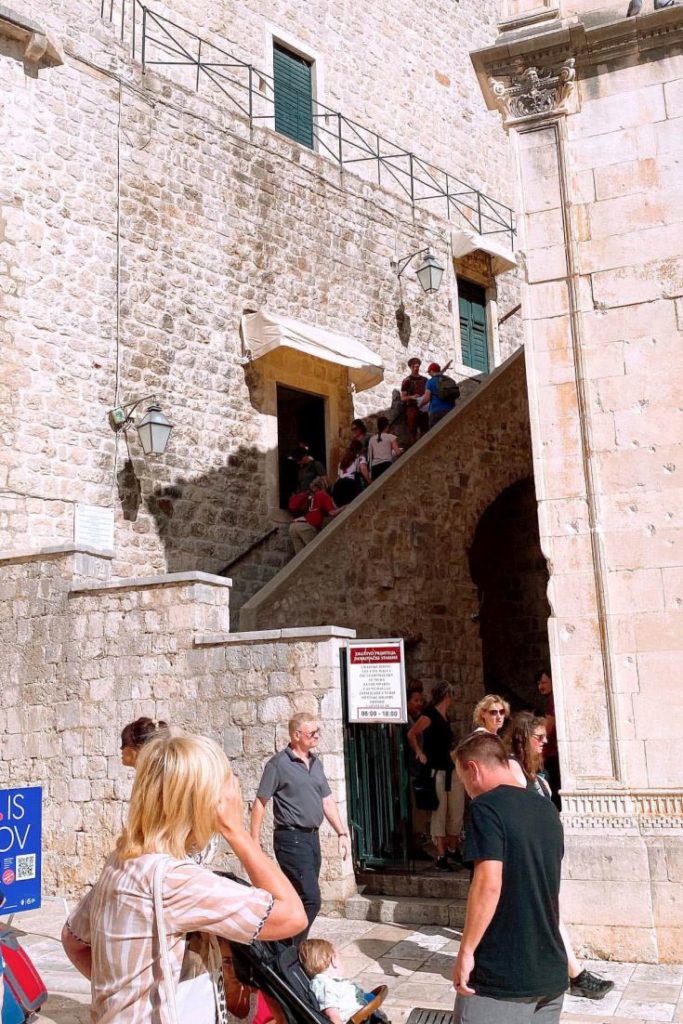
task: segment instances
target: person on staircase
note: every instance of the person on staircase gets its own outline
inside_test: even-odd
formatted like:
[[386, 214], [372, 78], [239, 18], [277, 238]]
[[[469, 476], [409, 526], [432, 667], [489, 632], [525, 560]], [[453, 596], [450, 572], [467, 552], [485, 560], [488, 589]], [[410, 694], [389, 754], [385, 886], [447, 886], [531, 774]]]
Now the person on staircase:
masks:
[[297, 491], [302, 492], [308, 490], [315, 479], [325, 475], [325, 468], [322, 463], [311, 455], [308, 446], [301, 443], [292, 456], [297, 465]]
[[342, 456], [339, 464], [338, 477], [332, 489], [332, 496], [336, 506], [341, 507], [351, 503], [371, 481], [366, 459], [363, 453], [362, 444], [359, 440], [352, 440], [348, 448]]
[[368, 448], [370, 439], [370, 435], [367, 430], [365, 422], [361, 419], [354, 419], [351, 424], [351, 430], [352, 440], [359, 441], [362, 447], [362, 453], [367, 461]]
[[427, 383], [427, 378], [419, 373], [421, 362], [417, 357], [413, 357], [407, 361], [410, 373], [403, 381], [401, 385], [401, 399], [404, 404], [407, 429], [413, 444], [428, 430], [428, 414], [418, 407], [418, 400], [424, 396]]
[[309, 508], [304, 515], [294, 518], [289, 526], [289, 533], [295, 552], [298, 553], [314, 539], [322, 528], [327, 517], [333, 518], [341, 512], [327, 491], [327, 479], [323, 476], [319, 476], [312, 481], [309, 488], [311, 496]]
[[430, 378], [426, 385], [425, 393], [418, 401], [418, 408], [429, 411], [429, 430], [454, 408], [460, 390], [450, 377], [446, 377], [438, 363], [433, 362], [427, 367]]
[[462, 863], [459, 848], [464, 809], [464, 790], [455, 773], [451, 753], [453, 738], [448, 712], [454, 698], [453, 688], [446, 682], [438, 682], [432, 691], [430, 702], [408, 733], [408, 741], [418, 762], [433, 772], [438, 800], [437, 810], [433, 811], [430, 825], [432, 840], [437, 851], [436, 867], [443, 871], [455, 871], [455, 866]]
[[368, 448], [368, 459], [372, 481], [378, 479], [385, 471], [389, 469], [394, 459], [402, 453], [396, 436], [387, 432], [390, 421], [383, 415], [377, 419], [377, 433], [372, 435]]

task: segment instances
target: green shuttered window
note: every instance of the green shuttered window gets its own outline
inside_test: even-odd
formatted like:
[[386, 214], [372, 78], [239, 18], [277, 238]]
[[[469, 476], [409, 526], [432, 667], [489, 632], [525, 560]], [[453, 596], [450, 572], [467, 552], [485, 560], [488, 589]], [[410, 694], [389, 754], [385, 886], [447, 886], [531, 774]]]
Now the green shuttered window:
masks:
[[276, 131], [308, 147], [313, 149], [312, 82], [312, 63], [274, 42], [273, 62], [274, 66], [274, 114]]
[[458, 278], [459, 312], [462, 352], [462, 360], [464, 364], [481, 372], [489, 372], [489, 366], [488, 343], [486, 321], [486, 302], [484, 289]]

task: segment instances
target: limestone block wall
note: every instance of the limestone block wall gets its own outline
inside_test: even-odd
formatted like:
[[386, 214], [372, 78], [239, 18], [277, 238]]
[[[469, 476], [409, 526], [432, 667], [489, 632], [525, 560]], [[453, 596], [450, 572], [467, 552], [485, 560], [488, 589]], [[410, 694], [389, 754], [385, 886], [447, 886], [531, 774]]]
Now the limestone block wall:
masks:
[[[399, 340], [395, 314], [401, 294], [388, 260], [431, 244], [447, 260], [448, 223], [425, 210], [413, 211], [405, 199], [362, 179], [263, 127], [250, 130], [243, 112], [170, 81], [168, 68], [142, 74], [110, 25], [100, 22], [98, 1], [60, 3], [44, 0], [29, 7], [63, 46], [65, 64], [28, 78], [21, 63], [3, 54], [0, 65], [3, 106], [2, 188], [0, 194], [3, 282], [0, 328], [4, 370], [0, 388], [4, 426], [0, 456], [0, 528], [17, 544], [28, 529], [36, 543], [72, 540], [75, 502], [115, 509], [115, 575], [196, 569], [217, 572], [272, 525], [276, 502], [274, 398], [276, 379], [324, 395], [331, 411], [327, 462], [336, 466], [340, 428], [355, 414], [372, 414], [387, 408], [410, 353], [444, 361], [454, 355], [456, 315], [447, 285], [429, 299], [410, 275], [403, 292], [414, 333], [408, 346]], [[449, 159], [467, 179], [476, 155], [486, 151], [493, 193], [503, 195], [507, 143], [492, 117], [453, 116], [465, 84], [444, 85], [417, 69], [410, 77], [453, 99], [453, 106], [429, 108], [450, 120], [448, 133], [425, 130], [424, 104], [384, 62], [383, 79], [376, 83], [367, 60], [367, 25], [361, 54], [358, 16], [339, 12], [322, 26], [318, 48], [353, 96], [381, 98], [382, 109], [397, 118], [394, 90], [401, 88], [404, 111], [418, 109], [416, 145], [447, 137]], [[339, 368], [308, 358], [243, 365], [239, 323], [243, 309], [264, 307], [357, 337], [383, 356], [386, 382], [371, 392], [353, 397]], [[175, 430], [165, 457], [143, 460], [135, 432], [114, 438], [105, 415], [116, 403], [156, 392]], [[263, 47], [264, 25], [245, 3], [177, 10], [191, 25], [216, 34], [229, 21], [244, 35], [225, 39], [246, 55], [247, 39]], [[419, 57], [439, 72], [446, 59], [440, 33], [430, 28]], [[337, 43], [342, 14], [354, 24], [356, 52]], [[519, 343], [514, 319], [501, 328], [501, 351]], [[304, 6], [289, 4], [273, 20], [304, 20]], [[465, 49], [449, 42], [460, 63]], [[372, 37], [373, 68], [380, 39]]]
[[523, 360], [520, 353], [499, 369], [451, 414], [440, 423], [335, 520], [269, 584], [242, 608], [240, 622], [243, 629], [322, 624], [333, 620], [356, 631], [361, 637], [404, 637], [409, 677], [422, 678], [427, 688], [442, 678], [453, 682], [458, 690], [458, 725], [464, 730], [471, 722], [471, 709], [483, 692], [482, 658], [478, 626], [479, 596], [469, 572], [468, 553], [481, 515], [507, 486], [530, 475], [531, 458]]
[[[514, 189], [508, 166], [507, 140], [496, 119], [485, 114], [477, 102], [468, 50], [491, 42], [496, 32], [498, 9], [497, 0], [486, 0], [475, 10], [455, 6], [447, 0], [371, 2], [361, 9], [337, 0], [313, 6], [301, 0], [218, 0], [214, 3], [185, 0], [160, 0], [147, 6], [153, 11], [165, 15], [181, 26], [215, 43], [246, 63], [272, 75], [272, 37], [315, 61], [314, 90], [317, 101], [446, 169], [506, 201]], [[96, 26], [102, 0], [14, 0], [14, 8], [44, 23], [70, 42]], [[129, 38], [132, 15], [132, 0], [107, 0], [106, 13], [111, 9], [113, 25], [118, 34], [124, 6], [124, 35]], [[194, 71], [165, 70], [186, 85], [194, 79]], [[202, 86], [210, 92], [211, 84], [207, 77]]]
[[[141, 713], [211, 736], [223, 745], [242, 784], [245, 801], [253, 799], [263, 762], [285, 742], [287, 719], [297, 710], [311, 710], [325, 720], [321, 748], [333, 791], [345, 817], [346, 802], [339, 680], [339, 648], [346, 633], [331, 628], [241, 637], [229, 634], [229, 581], [197, 572], [123, 581], [110, 579], [111, 559], [67, 546], [59, 550], [20, 552], [0, 558], [0, 659], [2, 683], [0, 786], [42, 785], [44, 796], [44, 893], [73, 895], [92, 882], [120, 829], [131, 784], [131, 773], [120, 764], [120, 729]], [[328, 910], [338, 911], [353, 888], [352, 870], [336, 857], [336, 842], [325, 838], [324, 896]]]
[[[498, 101], [517, 148], [524, 215], [520, 226], [529, 286], [525, 289], [526, 355], [541, 543], [549, 564], [550, 637], [568, 842], [568, 920], [593, 948], [616, 956], [675, 960], [683, 954], [683, 891], [680, 868], [683, 845], [683, 800], [676, 724], [682, 705], [679, 679], [683, 636], [683, 540], [682, 429], [683, 183], [680, 172], [683, 141], [681, 112], [683, 12], [675, 7], [633, 18], [592, 16], [571, 24], [571, 40], [558, 45], [550, 74], [557, 77], [544, 114], [524, 113], [524, 68], [537, 68], [548, 47], [549, 30], [511, 44], [503, 62], [498, 51], [474, 57], [479, 70], [498, 82]], [[630, 882], [626, 899], [623, 894], [625, 871]]]

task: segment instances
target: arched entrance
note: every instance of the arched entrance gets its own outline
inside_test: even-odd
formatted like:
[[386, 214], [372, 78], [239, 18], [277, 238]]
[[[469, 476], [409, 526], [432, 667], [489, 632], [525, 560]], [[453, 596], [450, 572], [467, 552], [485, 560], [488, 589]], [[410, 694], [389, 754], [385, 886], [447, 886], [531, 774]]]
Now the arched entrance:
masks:
[[549, 663], [547, 624], [550, 613], [546, 592], [548, 577], [546, 562], [540, 547], [535, 489], [533, 478], [525, 478], [507, 488], [489, 505], [480, 518], [469, 553], [470, 576], [479, 590], [480, 607], [478, 620], [481, 640], [485, 692], [496, 692], [510, 700], [513, 708], [533, 707], [539, 704], [533, 681], [535, 672]]

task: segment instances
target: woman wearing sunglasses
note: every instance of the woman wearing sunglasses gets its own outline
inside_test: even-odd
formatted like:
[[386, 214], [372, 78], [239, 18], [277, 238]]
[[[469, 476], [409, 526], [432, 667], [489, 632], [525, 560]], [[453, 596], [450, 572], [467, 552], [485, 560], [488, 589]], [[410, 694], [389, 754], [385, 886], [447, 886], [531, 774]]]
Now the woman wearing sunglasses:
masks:
[[483, 729], [496, 735], [500, 733], [505, 721], [510, 715], [510, 707], [507, 701], [495, 694], [487, 694], [476, 705], [473, 712], [473, 719], [474, 731]]

